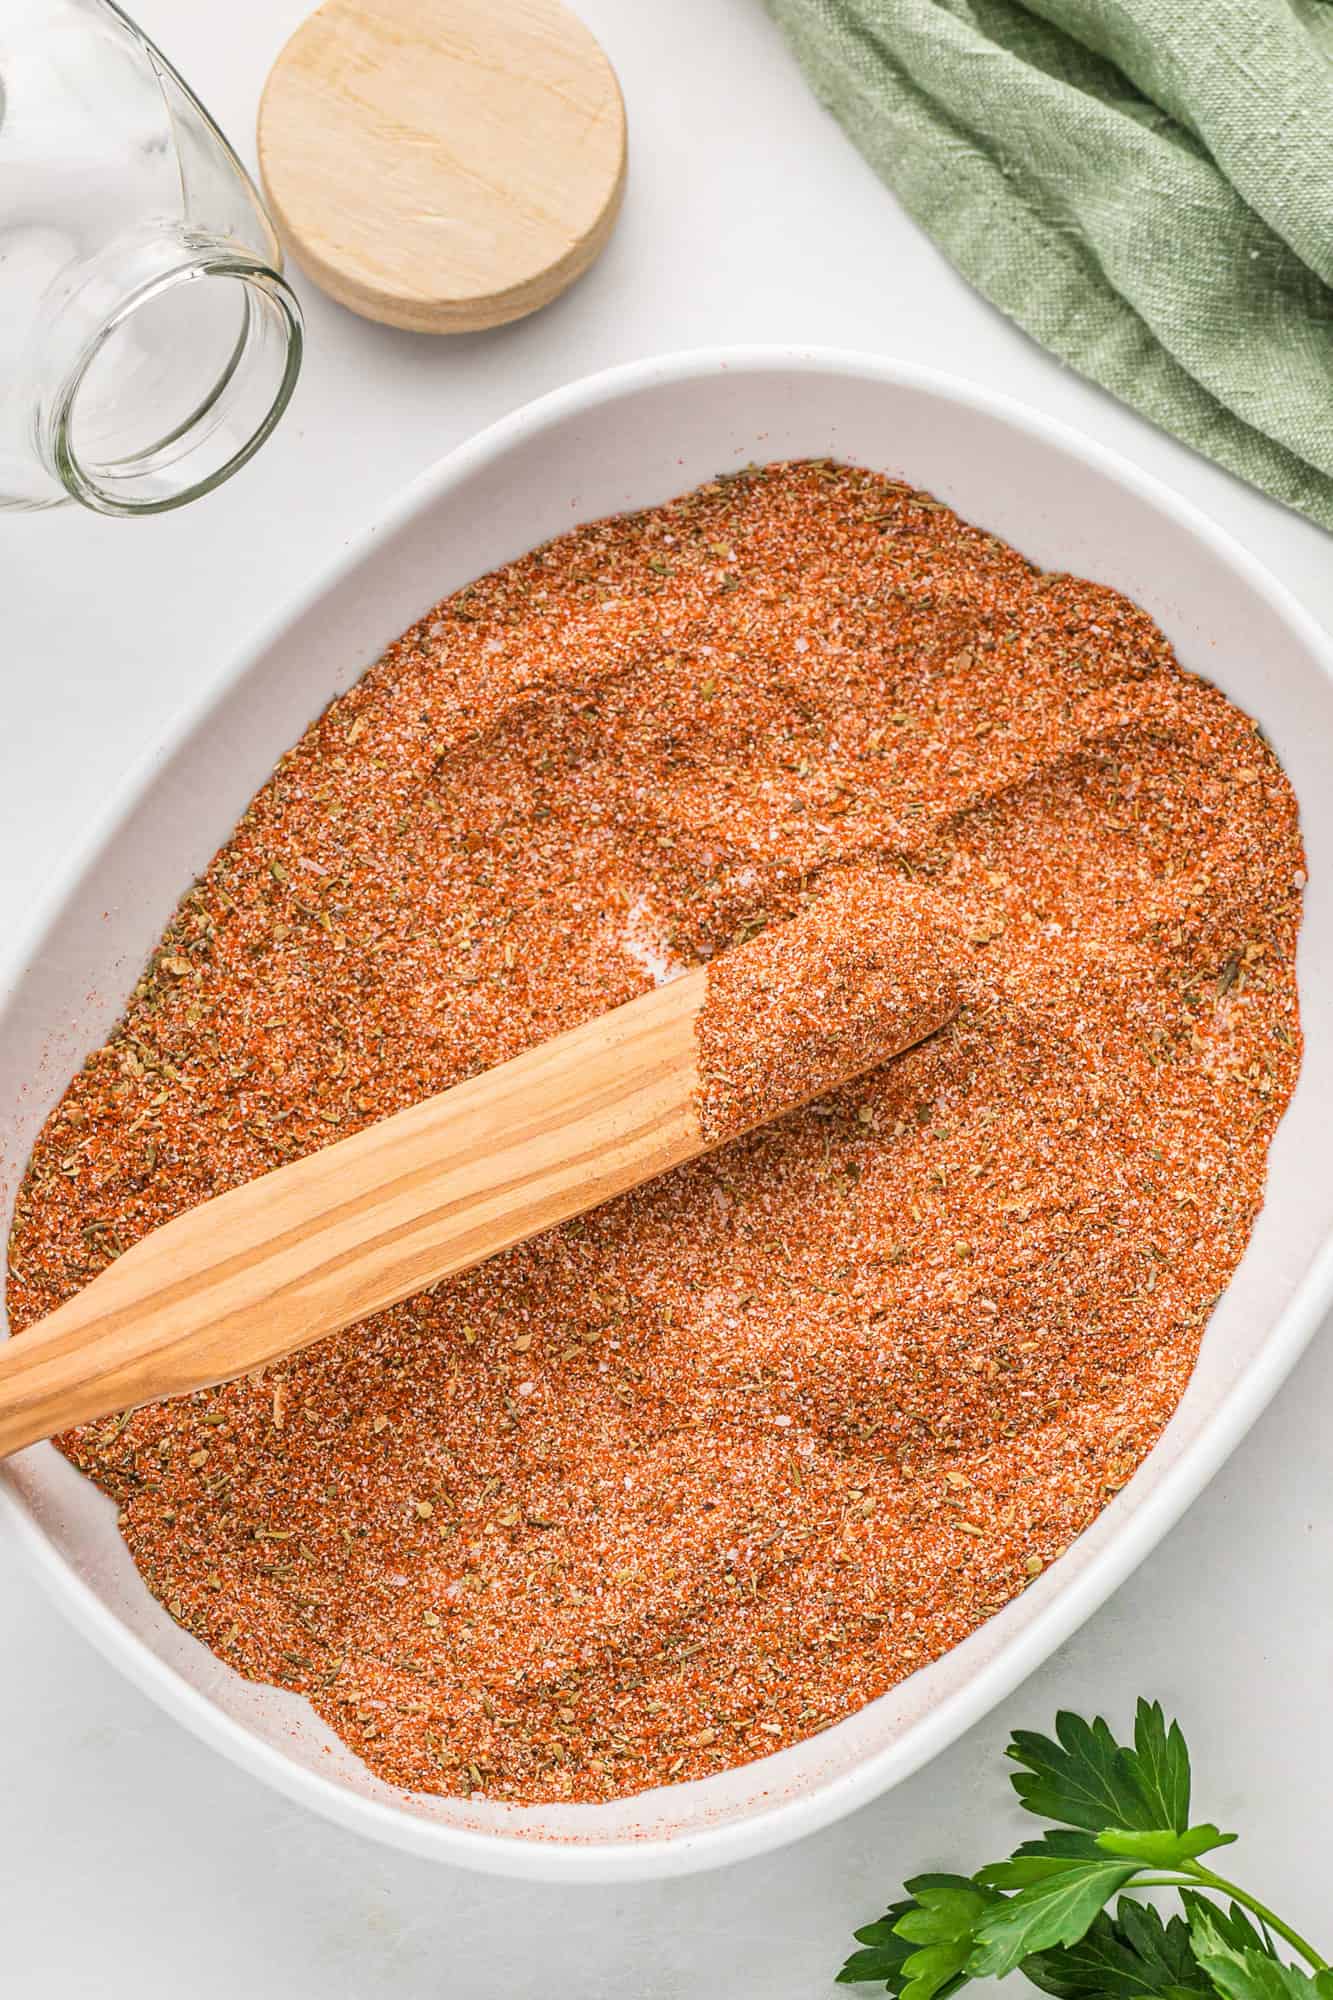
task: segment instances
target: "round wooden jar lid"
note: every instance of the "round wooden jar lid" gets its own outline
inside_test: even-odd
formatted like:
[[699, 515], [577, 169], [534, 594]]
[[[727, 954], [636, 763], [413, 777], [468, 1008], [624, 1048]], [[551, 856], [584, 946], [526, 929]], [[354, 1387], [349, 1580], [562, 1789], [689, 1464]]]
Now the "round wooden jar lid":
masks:
[[365, 317], [421, 332], [467, 332], [516, 319], [553, 300], [591, 264], [610, 234], [621, 199], [626, 165], [625, 113], [615, 73], [592, 34], [557, 0], [328, 0], [289, 39], [269, 76], [259, 112], [258, 149], [264, 188], [280, 231], [303, 269], [332, 297]]

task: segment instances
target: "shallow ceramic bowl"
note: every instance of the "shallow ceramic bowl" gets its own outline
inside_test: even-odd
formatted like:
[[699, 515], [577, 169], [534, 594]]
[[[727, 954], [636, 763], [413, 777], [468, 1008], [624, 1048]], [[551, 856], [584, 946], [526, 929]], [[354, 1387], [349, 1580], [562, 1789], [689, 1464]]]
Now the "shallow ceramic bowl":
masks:
[[31, 1138], [87, 1051], [105, 1037], [180, 894], [227, 836], [249, 798], [309, 720], [437, 597], [579, 521], [660, 501], [730, 467], [789, 456], [834, 455], [911, 478], [1046, 566], [1105, 580], [1143, 604], [1170, 635], [1184, 664], [1208, 676], [1263, 723], [1300, 796], [1311, 879], [1299, 961], [1308, 1045], [1302, 1076], [1272, 1151], [1267, 1200], [1243, 1264], [1213, 1316], [1191, 1386], [1164, 1436], [1136, 1477], [1056, 1566], [963, 1645], [827, 1733], [734, 1771], [614, 1804], [523, 1807], [402, 1795], [376, 1779], [293, 1696], [245, 1682], [178, 1628], [143, 1587], [116, 1532], [113, 1507], [46, 1444], [9, 1463], [0, 1484], [7, 1524], [70, 1617], [129, 1677], [211, 1744], [284, 1792], [371, 1837], [449, 1862], [498, 1873], [577, 1880], [629, 1879], [716, 1866], [789, 1841], [840, 1816], [904, 1778], [1008, 1692], [1106, 1598], [1177, 1518], [1249, 1427], [1307, 1342], [1333, 1293], [1333, 647], [1240, 548], [1144, 475], [1025, 409], [925, 372], [853, 354], [762, 349], [706, 352], [609, 372], [531, 405], [444, 460], [264, 631], [209, 703], [183, 719], [169, 754], [140, 772], [105, 819], [76, 873], [41, 909], [31, 937], [7, 963], [0, 1033], [0, 1225], [5, 1228]]

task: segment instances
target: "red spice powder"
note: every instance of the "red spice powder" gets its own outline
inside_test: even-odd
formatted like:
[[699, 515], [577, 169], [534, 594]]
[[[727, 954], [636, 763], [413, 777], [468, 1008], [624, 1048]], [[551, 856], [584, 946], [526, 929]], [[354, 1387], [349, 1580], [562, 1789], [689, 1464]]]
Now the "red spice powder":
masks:
[[74, 1080], [36, 1145], [12, 1232], [8, 1302], [17, 1329], [63, 1301], [124, 1246], [187, 1206], [442, 1088], [788, 917], [841, 881], [886, 881], [912, 896], [969, 958], [965, 1005], [940, 1031], [877, 1071], [667, 1177], [253, 1378], [83, 1429], [62, 1446], [118, 1503], [133, 1560], [175, 1618], [240, 1672], [299, 1690], [374, 1770], [397, 1785], [523, 1800], [608, 1798], [752, 1759], [832, 1723], [959, 1641], [1058, 1555], [1132, 1473], [1172, 1412], [1261, 1201], [1266, 1149], [1299, 1067], [1294, 951], [1304, 867], [1292, 792], [1256, 727], [1215, 689], [1183, 672], [1146, 614], [1106, 587], [1046, 573], [918, 491], [861, 469], [805, 462], [720, 480], [665, 507], [577, 529], [436, 606], [302, 736], [175, 916], [117, 1031]]
[[698, 1108], [703, 1135], [712, 1143], [730, 1139], [826, 1093], [934, 1033], [958, 1012], [963, 993], [965, 946], [920, 894], [872, 874], [811, 903], [799, 919], [767, 928], [742, 948], [724, 954], [708, 966], [704, 1002], [695, 1027], [699, 1071]]

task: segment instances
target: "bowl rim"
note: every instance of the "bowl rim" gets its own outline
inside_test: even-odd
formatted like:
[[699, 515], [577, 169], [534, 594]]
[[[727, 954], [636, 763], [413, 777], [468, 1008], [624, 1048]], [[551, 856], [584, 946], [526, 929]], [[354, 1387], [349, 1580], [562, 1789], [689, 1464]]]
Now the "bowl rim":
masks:
[[[804, 1794], [771, 1799], [745, 1815], [680, 1835], [581, 1841], [536, 1839], [447, 1825], [363, 1796], [288, 1757], [221, 1710], [126, 1628], [51, 1544], [0, 1467], [0, 1520], [53, 1600], [80, 1632], [134, 1684], [198, 1737], [287, 1797], [354, 1832], [420, 1856], [499, 1877], [598, 1884], [678, 1876], [757, 1857], [830, 1825], [912, 1775], [1015, 1689], [1108, 1598], [1184, 1513], [1269, 1402], [1306, 1347], [1333, 1299], [1333, 1234], [1329, 1235], [1253, 1360], [1214, 1412], [1092, 1561], [1077, 1569], [998, 1653], [892, 1742]], [[532, 400], [458, 445], [411, 481], [250, 633], [204, 692], [182, 704], [161, 737], [134, 761], [12, 938], [0, 970], [0, 1006], [99, 857], [133, 812], [157, 768], [199, 730], [247, 671], [329, 592], [371, 557], [376, 545], [508, 449], [571, 418], [645, 390], [728, 374], [826, 375], [915, 391], [993, 419], [1096, 470], [1200, 541], [1262, 600], [1333, 682], [1333, 641], [1282, 583], [1200, 509], [1114, 451], [1016, 399], [938, 370], [840, 346], [751, 343], [699, 346], [604, 369]]]

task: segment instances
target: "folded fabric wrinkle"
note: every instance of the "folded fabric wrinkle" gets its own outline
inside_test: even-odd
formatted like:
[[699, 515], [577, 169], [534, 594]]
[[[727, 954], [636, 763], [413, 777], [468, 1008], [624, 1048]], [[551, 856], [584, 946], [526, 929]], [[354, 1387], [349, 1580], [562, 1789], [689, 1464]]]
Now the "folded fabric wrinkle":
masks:
[[911, 215], [979, 291], [1054, 355], [1213, 461], [1326, 528], [1333, 527], [1333, 7], [1325, 0], [876, 0], [770, 0], [771, 9], [816, 91]]

